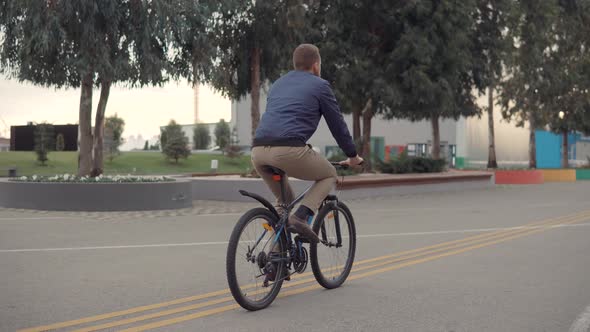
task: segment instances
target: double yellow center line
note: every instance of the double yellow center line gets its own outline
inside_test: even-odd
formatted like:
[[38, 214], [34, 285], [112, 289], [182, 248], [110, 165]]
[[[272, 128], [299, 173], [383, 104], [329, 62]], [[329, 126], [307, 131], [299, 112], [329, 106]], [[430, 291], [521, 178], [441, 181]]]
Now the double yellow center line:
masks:
[[[146, 324], [128, 328], [122, 331], [143, 331], [179, 323], [232, 310], [239, 308], [230, 295], [229, 289], [217, 291], [178, 299], [79, 319], [21, 330], [18, 332], [35, 332], [67, 328], [94, 323], [98, 324], [77, 329], [76, 332], [83, 332], [95, 331], [123, 326], [147, 321], [200, 309], [206, 309], [197, 312], [153, 322]], [[347, 281], [350, 281], [422, 263], [492, 245], [539, 232], [555, 227], [580, 222], [590, 218], [590, 210], [566, 216], [549, 219], [499, 231], [486, 233], [461, 239], [355, 262], [350, 276]], [[291, 281], [284, 284], [282, 288], [295, 288], [280, 293], [279, 297], [290, 296], [322, 288], [315, 281], [310, 271], [293, 277]], [[132, 315], [136, 316], [103, 323], [99, 321], [111, 320]], [[256, 285], [252, 284], [242, 287], [246, 289], [253, 289]], [[189, 305], [177, 306], [191, 302], [198, 302]], [[223, 306], [217, 306], [225, 303], [230, 303]], [[307, 286], [297, 287], [307, 284], [312, 284]]]

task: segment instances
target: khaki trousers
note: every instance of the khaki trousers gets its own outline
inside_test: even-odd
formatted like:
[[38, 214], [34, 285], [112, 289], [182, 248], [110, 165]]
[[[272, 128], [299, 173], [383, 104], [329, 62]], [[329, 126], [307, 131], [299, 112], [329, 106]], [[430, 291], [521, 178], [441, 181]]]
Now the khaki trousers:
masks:
[[253, 147], [251, 156], [253, 164], [258, 173], [264, 180], [273, 193], [276, 198], [278, 203], [287, 204], [291, 203], [295, 197], [287, 178], [285, 180], [286, 194], [285, 192], [286, 202], [280, 202], [281, 192], [280, 183], [272, 180], [272, 174], [266, 171], [262, 166], [270, 166], [278, 168], [282, 170], [289, 176], [302, 180], [315, 181], [315, 183], [310, 190], [305, 196], [301, 204], [313, 211], [317, 210], [322, 202], [334, 187], [337, 181], [337, 174], [335, 169], [326, 158], [316, 152], [310, 146], [300, 147], [264, 146]]

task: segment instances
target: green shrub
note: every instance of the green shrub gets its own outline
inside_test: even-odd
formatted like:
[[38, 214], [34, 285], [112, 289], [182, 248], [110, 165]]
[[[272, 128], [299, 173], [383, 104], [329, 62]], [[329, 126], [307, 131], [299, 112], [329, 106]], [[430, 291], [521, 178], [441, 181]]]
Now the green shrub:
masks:
[[383, 173], [397, 174], [414, 173], [431, 173], [444, 171], [446, 166], [446, 161], [443, 159], [435, 159], [423, 157], [409, 157], [405, 151], [403, 153], [387, 162], [378, 161], [378, 168]]
[[225, 120], [221, 119], [216, 125], [216, 126], [214, 130], [214, 134], [216, 139], [216, 143], [223, 152], [229, 143], [230, 145], [231, 135], [231, 130], [229, 125]]
[[46, 166], [46, 162], [49, 160], [48, 157], [49, 152], [53, 150], [56, 146], [56, 143], [54, 141], [54, 129], [53, 125], [46, 123], [41, 123], [36, 125], [34, 133], [34, 137], [35, 141], [34, 150], [37, 156], [37, 161], [39, 161], [42, 166]]
[[203, 150], [208, 148], [210, 144], [211, 140], [210, 131], [209, 133], [209, 128], [206, 124], [198, 123], [193, 130], [193, 145], [195, 149], [199, 150]]
[[103, 149], [106, 156], [109, 160], [111, 162], [120, 155], [120, 147], [124, 142], [122, 135], [124, 131], [125, 121], [116, 114], [115, 115], [105, 118], [104, 133]]
[[56, 138], [56, 151], [64, 151], [65, 147], [65, 142], [64, 135], [60, 133], [59, 133]]
[[230, 158], [228, 162], [232, 164], [240, 164], [239, 160], [236, 160], [236, 158], [242, 157], [243, 153], [241, 147], [238, 145], [239, 143], [237, 131], [237, 127], [234, 127], [231, 133], [231, 135], [229, 145], [226, 146], [224, 150], [223, 150], [228, 158]]
[[171, 120], [169, 124], [166, 126], [162, 132], [162, 136], [167, 138], [163, 142], [163, 153], [168, 160], [175, 160], [175, 163], [177, 163], [180, 158], [187, 159], [191, 152], [189, 146], [189, 141], [188, 139], [182, 130], [181, 126], [177, 124], [174, 120]]

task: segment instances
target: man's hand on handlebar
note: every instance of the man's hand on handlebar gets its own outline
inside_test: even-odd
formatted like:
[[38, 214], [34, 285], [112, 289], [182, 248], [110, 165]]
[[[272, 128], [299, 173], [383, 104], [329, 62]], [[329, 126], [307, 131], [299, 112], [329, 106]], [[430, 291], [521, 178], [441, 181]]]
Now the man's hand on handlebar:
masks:
[[339, 164], [344, 165], [351, 167], [359, 166], [363, 164], [364, 160], [364, 159], [357, 155], [357, 156], [351, 158], [347, 158], [346, 160], [340, 162]]

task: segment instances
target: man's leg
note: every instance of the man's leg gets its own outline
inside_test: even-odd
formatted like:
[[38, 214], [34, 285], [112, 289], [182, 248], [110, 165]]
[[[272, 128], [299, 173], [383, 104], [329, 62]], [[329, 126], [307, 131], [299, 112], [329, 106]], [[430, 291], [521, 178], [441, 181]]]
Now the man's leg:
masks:
[[304, 198], [300, 206], [294, 214], [290, 216], [288, 224], [292, 232], [298, 233], [303, 235], [311, 241], [319, 243], [319, 239], [306, 222], [312, 217], [319, 206], [335, 185], [337, 180], [337, 174], [335, 168], [322, 156], [309, 147], [305, 147], [300, 147], [282, 148], [288, 149], [288, 153], [282, 152], [273, 156], [273, 165], [282, 169], [289, 175], [303, 180], [316, 181]]
[[311, 188], [304, 198], [301, 204], [311, 210], [316, 211], [325, 198], [334, 187], [337, 181], [337, 174], [335, 169], [325, 157], [306, 146], [302, 147], [291, 148], [291, 154], [280, 156], [276, 158], [275, 163], [278, 167], [284, 170], [288, 175], [302, 180], [315, 181], [315, 183]]

